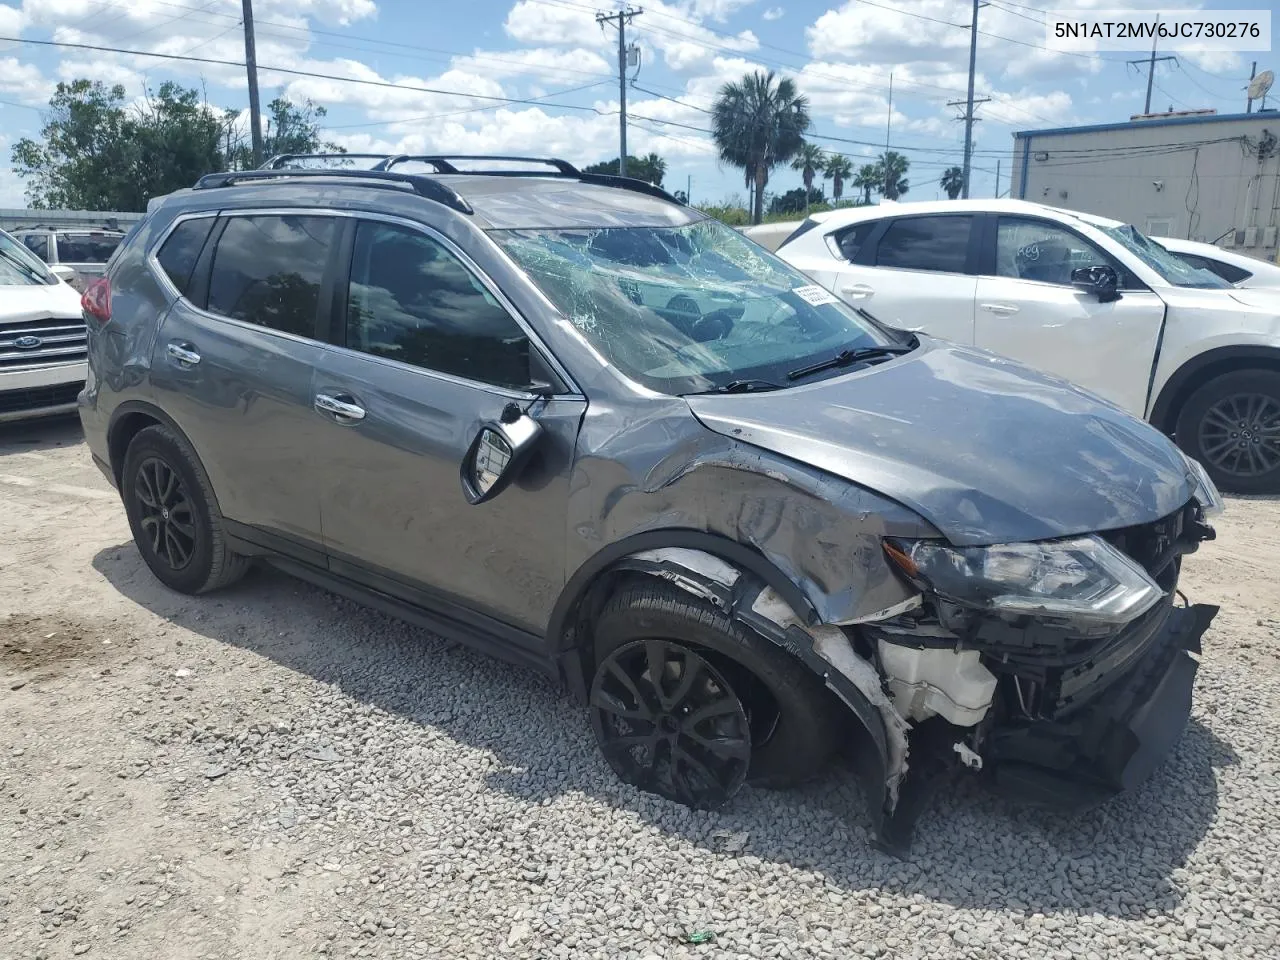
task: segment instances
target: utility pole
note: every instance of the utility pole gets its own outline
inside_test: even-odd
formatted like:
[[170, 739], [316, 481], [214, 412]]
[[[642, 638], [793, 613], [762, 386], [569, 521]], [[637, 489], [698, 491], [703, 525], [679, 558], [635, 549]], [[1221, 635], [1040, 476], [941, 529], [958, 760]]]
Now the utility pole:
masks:
[[970, 42], [968, 79], [965, 120], [965, 134], [962, 179], [962, 198], [968, 199], [970, 194], [970, 182], [973, 126], [974, 118], [974, 95], [976, 64], [976, 53], [978, 30], [978, 20], [980, 5], [979, 0], [973, 0]]
[[890, 71], [889, 78], [888, 107], [888, 113], [886, 125], [886, 140], [885, 153], [889, 153], [890, 147], [892, 113], [893, 85], [893, 73]]
[[687, 175], [686, 198], [686, 203], [692, 207], [691, 194], [691, 174]]
[[626, 112], [627, 54], [628, 50], [625, 38], [625, 26], [644, 11], [639, 7], [628, 7], [613, 14], [597, 13], [596, 20], [603, 27], [604, 23], [616, 24], [618, 32], [618, 68], [620, 99], [619, 132], [620, 148], [619, 175], [623, 177], [627, 176], [626, 166], [627, 162], [627, 127]]
[[946, 105], [956, 107], [964, 107], [964, 113], [956, 120], [963, 120], [965, 124], [965, 134], [964, 153], [962, 171], [962, 188], [961, 197], [965, 199], [969, 198], [969, 186], [971, 171], [971, 163], [973, 148], [973, 125], [979, 120], [974, 115], [974, 110], [976, 106], [990, 102], [990, 98], [973, 98], [972, 93], [973, 74], [970, 73], [970, 95], [968, 99], [963, 101], [951, 101]]
[[263, 162], [263, 151], [260, 106], [257, 75], [252, 0], [242, 0], [248, 90], [250, 110], [251, 138], [254, 166], [259, 167]]
[[1001, 159], [997, 157], [997, 165], [995, 175], [995, 189], [994, 196], [997, 200], [1000, 196], [1000, 186], [1001, 164]]
[[[1256, 76], [1256, 69], [1257, 65], [1256, 61], [1253, 61], [1251, 69], [1249, 90], [1252, 90], [1252, 83]], [[1251, 96], [1247, 98], [1247, 108], [1246, 113], [1251, 114], [1253, 105], [1253, 99]]]
[[1149, 59], [1126, 61], [1131, 65], [1140, 65], [1144, 63], [1148, 64], [1148, 76], [1143, 114], [1150, 114], [1155, 63], [1165, 61], [1177, 61], [1176, 56], [1169, 55], [1156, 58], [1157, 38], [1153, 38], [1152, 50]]

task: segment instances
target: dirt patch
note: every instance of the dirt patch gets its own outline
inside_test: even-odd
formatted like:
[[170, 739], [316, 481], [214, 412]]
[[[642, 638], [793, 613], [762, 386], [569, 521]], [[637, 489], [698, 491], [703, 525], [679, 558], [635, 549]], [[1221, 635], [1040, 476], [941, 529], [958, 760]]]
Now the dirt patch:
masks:
[[93, 626], [58, 616], [31, 616], [20, 614], [10, 614], [0, 618], [0, 666], [6, 673], [17, 674], [16, 683], [22, 684], [36, 676], [42, 678], [61, 675], [77, 667], [98, 661], [114, 644]]

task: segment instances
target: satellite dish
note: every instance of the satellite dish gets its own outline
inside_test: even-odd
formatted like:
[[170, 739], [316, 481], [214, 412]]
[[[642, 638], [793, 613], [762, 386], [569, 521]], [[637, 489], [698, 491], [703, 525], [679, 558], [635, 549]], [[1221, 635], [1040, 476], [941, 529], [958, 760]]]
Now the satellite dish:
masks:
[[1247, 95], [1249, 99], [1256, 100], [1260, 100], [1264, 98], [1273, 85], [1274, 79], [1274, 73], [1270, 70], [1265, 70], [1254, 78], [1249, 85]]

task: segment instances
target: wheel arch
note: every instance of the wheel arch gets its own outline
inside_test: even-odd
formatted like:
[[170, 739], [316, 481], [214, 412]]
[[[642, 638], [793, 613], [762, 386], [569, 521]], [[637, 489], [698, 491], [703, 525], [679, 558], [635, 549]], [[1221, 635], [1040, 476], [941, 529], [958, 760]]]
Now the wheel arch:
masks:
[[1280, 347], [1243, 344], [1215, 348], [1189, 359], [1168, 378], [1155, 401], [1148, 419], [1155, 426], [1167, 434], [1173, 434], [1182, 407], [1195, 391], [1217, 377], [1236, 371], [1254, 369], [1280, 372]]
[[[107, 431], [109, 467], [116, 482], [117, 488], [123, 490], [121, 476], [127, 450], [133, 438], [142, 430], [149, 426], [163, 426], [178, 436], [195, 455], [196, 466], [208, 481], [208, 473], [190, 439], [176, 422], [161, 409], [148, 402], [135, 400], [122, 403], [112, 412]], [[220, 511], [216, 493], [209, 483], [209, 488], [214, 498], [214, 507]]]

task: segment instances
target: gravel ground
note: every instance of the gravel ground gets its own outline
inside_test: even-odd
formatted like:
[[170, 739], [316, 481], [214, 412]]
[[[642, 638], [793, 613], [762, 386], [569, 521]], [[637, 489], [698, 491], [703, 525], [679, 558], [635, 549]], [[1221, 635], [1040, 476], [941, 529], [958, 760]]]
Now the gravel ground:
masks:
[[390, 957], [920, 957], [1082, 960], [1122, 957], [1275, 957], [1280, 954], [1280, 824], [1274, 812], [1280, 753], [1280, 500], [1232, 501], [1218, 541], [1188, 560], [1182, 586], [1193, 598], [1225, 607], [1208, 638], [1192, 723], [1171, 761], [1137, 794], [1074, 820], [1007, 806], [958, 778], [923, 822], [910, 861], [898, 862], [869, 849], [862, 801], [846, 768], [807, 789], [783, 793], [744, 790], [725, 812], [699, 814], [620, 785], [596, 753], [584, 713], [547, 682], [267, 570], [227, 592], [198, 600], [170, 593], [149, 576], [132, 545], [119, 501], [91, 465], [74, 423], [0, 430], [0, 958], [385, 956]]

